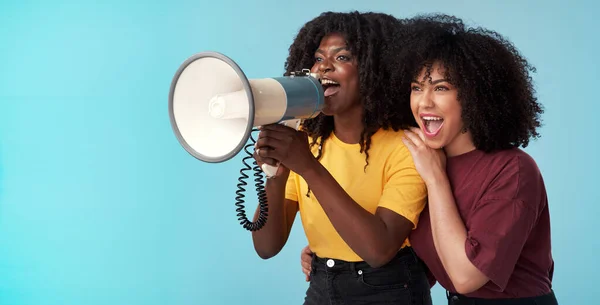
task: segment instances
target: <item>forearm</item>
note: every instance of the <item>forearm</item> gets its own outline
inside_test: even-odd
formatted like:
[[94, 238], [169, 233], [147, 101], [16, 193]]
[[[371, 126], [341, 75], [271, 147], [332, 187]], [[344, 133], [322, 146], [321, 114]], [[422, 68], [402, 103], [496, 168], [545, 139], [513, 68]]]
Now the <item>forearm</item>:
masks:
[[460, 292], [465, 293], [479, 288], [482, 276], [478, 269], [473, 265], [467, 256], [465, 246], [467, 235], [467, 231], [458, 211], [450, 185], [449, 181], [446, 177], [442, 177], [435, 182], [428, 184], [428, 189], [429, 207], [434, 244], [439, 257], [455, 288]]
[[325, 212], [334, 227], [351, 249], [365, 261], [374, 267], [382, 265], [388, 262], [398, 250], [406, 236], [400, 240], [396, 240], [397, 235], [392, 234], [380, 216], [371, 213], [363, 208], [351, 198], [328, 171], [318, 163], [310, 171], [305, 174], [304, 178]]
[[[278, 254], [285, 244], [289, 236], [288, 221], [286, 216], [285, 195], [285, 189], [286, 181], [283, 176], [267, 180], [265, 188], [268, 208], [268, 218], [265, 224], [260, 230], [252, 232], [253, 241], [256, 252], [261, 258], [266, 259], [270, 258]], [[255, 212], [253, 221], [257, 220], [260, 209], [260, 205]]]

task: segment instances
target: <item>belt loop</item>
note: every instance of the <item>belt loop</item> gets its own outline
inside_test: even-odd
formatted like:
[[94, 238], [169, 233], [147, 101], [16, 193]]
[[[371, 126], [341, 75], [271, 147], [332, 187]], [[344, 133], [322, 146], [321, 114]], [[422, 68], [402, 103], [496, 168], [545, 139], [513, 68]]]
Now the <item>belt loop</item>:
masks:
[[362, 272], [363, 271], [357, 268], [359, 263], [360, 262], [351, 262], [350, 265], [350, 270], [353, 275], [355, 278], [359, 278], [361, 276]]

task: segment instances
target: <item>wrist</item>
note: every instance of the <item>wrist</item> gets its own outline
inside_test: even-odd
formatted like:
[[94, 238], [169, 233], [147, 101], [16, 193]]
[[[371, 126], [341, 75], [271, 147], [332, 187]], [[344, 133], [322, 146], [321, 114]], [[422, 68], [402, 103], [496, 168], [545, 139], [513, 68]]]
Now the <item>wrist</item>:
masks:
[[278, 173], [277, 175], [272, 177], [268, 177], [266, 180], [266, 182], [275, 186], [284, 187], [286, 186], [288, 178], [289, 178], [289, 171], [282, 173]]
[[449, 181], [445, 172], [441, 171], [441, 172], [436, 173], [430, 178], [425, 181], [427, 188], [434, 188], [441, 187], [449, 185]]
[[298, 174], [301, 176], [308, 182], [313, 180], [321, 175], [321, 172], [320, 172], [323, 168], [322, 164], [316, 159], [312, 159]]

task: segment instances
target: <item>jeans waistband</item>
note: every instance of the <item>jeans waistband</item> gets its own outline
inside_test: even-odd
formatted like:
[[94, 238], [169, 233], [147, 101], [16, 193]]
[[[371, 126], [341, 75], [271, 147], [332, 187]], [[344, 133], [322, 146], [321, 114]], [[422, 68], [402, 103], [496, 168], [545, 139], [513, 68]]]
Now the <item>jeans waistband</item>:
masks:
[[[326, 269], [330, 272], [342, 272], [346, 271], [353, 272], [357, 270], [363, 270], [367, 268], [371, 268], [367, 263], [363, 261], [355, 262], [350, 262], [343, 260], [328, 258], [319, 257], [313, 254], [312, 266], [318, 270]], [[396, 259], [403, 258], [407, 258], [412, 260], [416, 260], [416, 257], [411, 247], [407, 246], [399, 250], [395, 256], [388, 264], [393, 264]]]

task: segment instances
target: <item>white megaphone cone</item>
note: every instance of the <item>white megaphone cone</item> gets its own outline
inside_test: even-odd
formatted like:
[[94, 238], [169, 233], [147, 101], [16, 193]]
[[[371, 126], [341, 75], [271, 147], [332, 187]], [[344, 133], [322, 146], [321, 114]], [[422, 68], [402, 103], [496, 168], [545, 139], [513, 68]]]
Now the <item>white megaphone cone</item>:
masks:
[[[324, 90], [317, 76], [307, 70], [300, 71], [288, 76], [254, 79], [248, 79], [238, 65], [225, 55], [215, 52], [201, 52], [187, 59], [177, 71], [171, 85], [169, 97], [169, 114], [172, 127], [179, 142], [189, 154], [204, 162], [213, 163], [224, 162], [234, 157], [246, 146], [254, 128], [262, 125], [281, 123], [297, 129], [301, 120], [315, 117], [320, 113], [324, 102]], [[274, 177], [279, 167], [264, 164], [261, 170], [269, 177]], [[259, 229], [261, 225], [247, 228], [253, 230]], [[247, 222], [244, 215], [240, 216]]]

